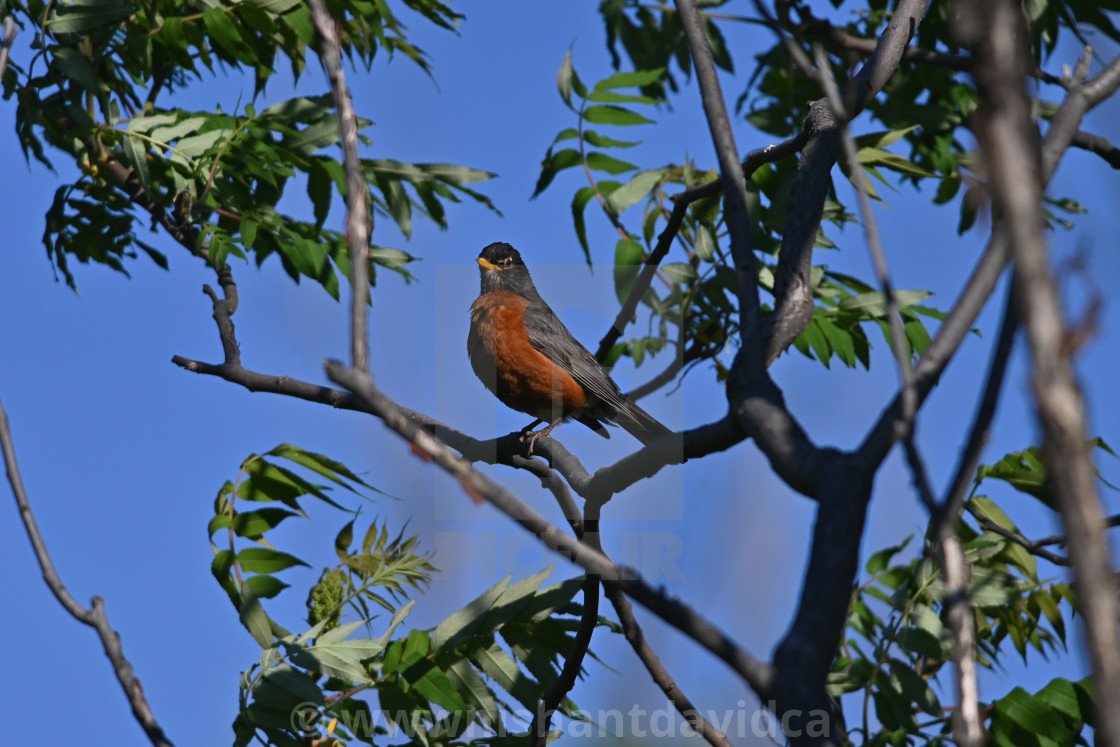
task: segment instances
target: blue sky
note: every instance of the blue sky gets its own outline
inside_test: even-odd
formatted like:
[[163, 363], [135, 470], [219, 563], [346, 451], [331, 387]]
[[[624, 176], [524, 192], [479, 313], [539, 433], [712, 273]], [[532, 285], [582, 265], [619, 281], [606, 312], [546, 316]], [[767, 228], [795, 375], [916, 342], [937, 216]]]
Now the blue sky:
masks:
[[[161, 235], [151, 239], [171, 257], [170, 273], [141, 258], [128, 264], [131, 280], [99, 267], [77, 267], [78, 295], [56, 281], [41, 244], [43, 218], [56, 187], [73, 174], [56, 158], [60, 176], [24, 163], [14, 136], [0, 138], [0, 203], [8, 272], [0, 303], [0, 395], [11, 419], [25, 483], [59, 573], [80, 602], [100, 593], [159, 720], [177, 745], [222, 744], [231, 738], [239, 672], [257, 660], [259, 650], [210, 574], [206, 526], [217, 490], [246, 456], [286, 441], [337, 458], [401, 501], [381, 498], [363, 511], [419, 533], [444, 572], [415, 608], [410, 624], [430, 627], [508, 572], [520, 578], [552, 563], [556, 581], [577, 572], [486, 506], [476, 506], [451, 482], [370, 417], [263, 394], [185, 372], [170, 363], [172, 354], [216, 362], [221, 352], [202, 283], [214, 283], [211, 272]], [[374, 378], [396, 400], [483, 438], [522, 427], [526, 418], [499, 405], [473, 376], [466, 356], [467, 308], [477, 293], [476, 255], [490, 241], [510, 241], [523, 252], [541, 292], [583, 343], [594, 347], [617, 308], [609, 268], [616, 235], [604, 217], [588, 210], [594, 273], [583, 262], [567, 206], [582, 177], [566, 171], [544, 195], [530, 202], [541, 158], [556, 132], [575, 123], [556, 93], [555, 74], [569, 46], [582, 79], [591, 82], [610, 73], [604, 30], [592, 4], [488, 3], [458, 9], [468, 17], [458, 37], [410, 17], [413, 39], [433, 56], [433, 80], [406, 60], [378, 58], [371, 75], [349, 73], [356, 110], [375, 122], [367, 155], [408, 161], [462, 163], [501, 175], [483, 186], [505, 218], [472, 205], [451, 207], [447, 232], [418, 221], [409, 243], [385, 219], [377, 222], [373, 241], [419, 255], [412, 286], [384, 271], [374, 292], [370, 336]], [[702, 611], [753, 653], [768, 658], [795, 610], [814, 517], [813, 506], [778, 481], [752, 443], [663, 472], [615, 498], [603, 513], [606, 549]], [[93, 633], [66, 616], [43, 584], [12, 502], [0, 527], [0, 553], [9, 612], [0, 623], [10, 674], [0, 693], [20, 727], [45, 745], [71, 744], [75, 725], [98, 742], [145, 745]], [[1092, 432], [1115, 444], [1120, 413], [1112, 392], [1120, 319], [1108, 279], [1120, 276], [1118, 177], [1092, 155], [1071, 151], [1054, 180], [1051, 195], [1077, 197], [1089, 210], [1072, 231], [1050, 235], [1058, 263], [1083, 252], [1089, 272], [1062, 283], [1074, 311], [1095, 291], [1105, 300], [1098, 332], [1077, 363], [1091, 411]], [[323, 383], [322, 360], [347, 356], [348, 309], [309, 283], [296, 287], [272, 258], [262, 268], [234, 263], [242, 303], [235, 320], [246, 367]], [[854, 448], [897, 387], [889, 352], [877, 339], [871, 371], [824, 368], [794, 352], [771, 369], [792, 410], [817, 443]], [[980, 231], [957, 237], [955, 207], [937, 208], [908, 186], [875, 210], [897, 287], [934, 290], [933, 304], [947, 309], [983, 243]], [[923, 411], [918, 440], [939, 490], [948, 480], [973, 412], [998, 322], [999, 301], [992, 302]], [[753, 699], [740, 681], [679, 634], [640, 612], [647, 634], [682, 687], [703, 709], [753, 709]], [[586, 708], [664, 708], [664, 700], [620, 638], [599, 634], [593, 648], [619, 675], [593, 662], [572, 697]], [[645, 141], [630, 160], [652, 166], [692, 158], [707, 168], [715, 158], [692, 84], [639, 133]], [[304, 610], [300, 593], [333, 558], [332, 539], [347, 517], [315, 510], [311, 522], [283, 525], [273, 541], [313, 565], [288, 572], [295, 589], [269, 607], [280, 622], [296, 628]], [[924, 530], [925, 518], [897, 453], [879, 474], [865, 537], [865, 554]], [[653, 394], [642, 406], [674, 428], [693, 427], [722, 416], [726, 401], [710, 370], [700, 366], [673, 395]], [[1017, 347], [987, 460], [1036, 441], [1022, 344]], [[1017, 683], [1034, 690], [1056, 674], [1077, 677], [1086, 669], [1077, 644], [1066, 659], [983, 675], [982, 697], [996, 697]], [[608, 443], [574, 423], [556, 433], [592, 469], [611, 463], [638, 446], [620, 430]], [[173, 103], [230, 110], [251, 95], [252, 83], [221, 75]], [[818, 253], [832, 268], [871, 278], [863, 236], [855, 226], [833, 236], [843, 251]], [[562, 516], [535, 480], [504, 467], [482, 467], [556, 521]], [[994, 495], [1030, 535], [1057, 532], [1054, 520], [1017, 494]], [[257, 106], [327, 90], [317, 65], [295, 87], [281, 71]], [[751, 26], [725, 27], [740, 70], [747, 72], [750, 53], [772, 43]], [[1084, 129], [1115, 138], [1120, 106], [1115, 100], [1088, 117]], [[621, 365], [615, 376], [624, 389], [646, 380], [667, 363], [664, 355], [636, 370]], [[743, 152], [771, 141], [738, 119], [734, 133]], [[308, 216], [311, 207], [297, 189], [287, 207]], [[0, 117], [11, 132], [15, 104], [0, 101]], [[745, 83], [725, 77], [724, 92], [733, 101]], [[1113, 483], [1120, 479], [1115, 459], [1098, 463]], [[29, 33], [18, 39], [14, 55], [26, 59]], [[1104, 492], [1107, 511], [1120, 509], [1116, 494]], [[855, 200], [846, 181], [837, 188], [850, 206]], [[1049, 68], [1078, 55], [1062, 49]]]

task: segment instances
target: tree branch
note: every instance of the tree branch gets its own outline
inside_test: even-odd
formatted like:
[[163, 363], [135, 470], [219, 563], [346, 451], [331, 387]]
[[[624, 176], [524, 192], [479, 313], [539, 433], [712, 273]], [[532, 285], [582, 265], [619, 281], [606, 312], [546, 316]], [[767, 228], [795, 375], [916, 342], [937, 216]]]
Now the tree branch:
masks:
[[356, 118], [347, 87], [341, 62], [341, 49], [337, 25], [327, 9], [325, 0], [310, 0], [311, 19], [318, 36], [320, 57], [330, 83], [339, 121], [339, 135], [342, 147], [347, 189], [347, 218], [346, 229], [351, 268], [350, 277], [352, 292], [351, 317], [351, 342], [352, 366], [362, 371], [369, 371], [367, 307], [369, 303], [369, 239], [373, 219], [369, 209], [369, 196], [364, 182], [358, 149], [358, 131]]
[[[633, 319], [641, 298], [649, 288], [660, 264], [670, 249], [689, 206], [698, 199], [713, 197], [719, 194], [722, 182], [717, 178], [709, 182], [689, 188], [671, 198], [674, 204], [665, 227], [658, 237], [657, 244], [645, 261], [628, 296], [611, 327], [602, 339], [596, 352], [596, 360], [603, 361], [620, 338], [625, 328]], [[752, 152], [740, 163], [745, 178], [749, 178], [760, 166], [793, 155], [802, 146], [807, 134], [800, 135]]]
[[[1023, 39], [1027, 38], [1019, 5], [1009, 0], [1000, 0], [970, 9], [960, 22], [962, 36], [972, 42], [977, 63], [974, 73], [980, 97], [977, 134], [991, 176], [993, 208], [1002, 214], [1014, 253], [1017, 300], [1031, 352], [1033, 393], [1043, 434], [1043, 453], [1051, 486], [1068, 533], [1078, 539], [1068, 548], [1078, 590], [1077, 607], [1082, 616], [1093, 671], [1097, 717], [1095, 733], [1098, 745], [1120, 746], [1120, 628], [1115, 585], [1094, 469], [1084, 446], [1087, 432], [1083, 400], [1073, 372], [1070, 351], [1065, 343], [1068, 331], [1051, 273], [1038, 210], [1042, 199], [1043, 170], [1026, 93], [1019, 84], [1028, 61]], [[1084, 96], [1088, 101], [1106, 87], [1071, 81], [1069, 98]], [[1120, 82], [1120, 59], [1097, 78], [1108, 75]], [[1068, 126], [1060, 109], [1050, 129]]]
[[720, 168], [720, 177], [724, 199], [724, 219], [730, 235], [731, 255], [736, 273], [741, 347], [736, 356], [751, 378], [765, 375], [765, 362], [762, 355], [761, 318], [756, 262], [752, 249], [747, 199], [742, 168], [718, 78], [712, 53], [701, 16], [692, 0], [675, 0], [679, 18], [691, 53], [701, 94], [702, 103]]
[[1056, 565], [1067, 567], [1071, 565], [1068, 559], [1045, 549], [1039, 542], [1032, 541], [1020, 533], [1015, 531], [1009, 530], [991, 521], [970, 501], [966, 501], [963, 506], [976, 520], [981, 529], [992, 532], [1021, 546], [1031, 554], [1044, 559]]
[[1114, 145], [1105, 137], [1080, 130], [1076, 130], [1071, 141], [1071, 145], [1091, 152], [1099, 156], [1114, 169], [1120, 169], [1120, 148]]
[[85, 609], [67, 590], [55, 568], [34, 517], [18, 466], [8, 416], [0, 402], [0, 443], [8, 478], [21, 518], [47, 586], [66, 611], [79, 622], [91, 627], [96, 631], [117, 678], [130, 704], [133, 715], [154, 747], [171, 747], [171, 743], [164, 733], [153, 713], [131, 665], [124, 655], [119, 635], [111, 626], [105, 613], [103, 599], [99, 596], [93, 596], [90, 609]]
[[[814, 16], [808, 7], [801, 5], [796, 9], [803, 20], [790, 30], [795, 36], [812, 35], [822, 36], [835, 47], [864, 54], [873, 53], [878, 40], [853, 35], [824, 19]], [[928, 66], [946, 68], [961, 72], [970, 72], [974, 64], [973, 58], [965, 55], [951, 55], [917, 47], [908, 46], [901, 59]], [[1027, 75], [1050, 84], [1061, 85], [1062, 79], [1037, 67]]]
[[[626, 639], [655, 682], [685, 720], [713, 747], [732, 747], [726, 735], [709, 722], [678, 687], [646, 639], [643, 632], [634, 615], [632, 607], [617, 583], [608, 581], [603, 583], [604, 593], [614, 608]], [[597, 550], [604, 553], [599, 531], [587, 533], [584, 539]], [[589, 504], [587, 510], [598, 519], [598, 508]]]
[[[804, 127], [807, 139], [793, 188], [793, 201], [783, 238], [775, 278], [775, 308], [766, 321], [766, 361], [772, 361], [802, 332], [811, 319], [814, 305], [810, 280], [812, 254], [831, 182], [830, 173], [840, 154], [836, 117], [824, 100], [812, 102]], [[929, 0], [901, 0], [872, 55], [848, 85], [843, 98], [849, 102], [849, 116], [853, 118], [865, 108], [895, 71], [926, 9]], [[761, 3], [755, 2], [761, 15], [770, 18]]]
[[1, 81], [6, 70], [11, 48], [18, 33], [18, 28], [16, 25], [13, 17], [10, 15], [5, 17], [0, 35], [0, 79]]
[[564, 533], [501, 485], [474, 470], [468, 462], [456, 456], [442, 443], [429, 434], [375, 387], [368, 375], [342, 366], [339, 362], [327, 361], [326, 370], [329, 378], [354, 393], [392, 429], [412, 444], [417, 451], [456, 478], [474, 501], [487, 501], [539, 538], [544, 545], [606, 581], [616, 581], [628, 595], [726, 662], [751, 687], [764, 698], [771, 686], [772, 666], [754, 659], [723, 633], [686, 605], [670, 597], [662, 590], [655, 590], [639, 578], [634, 571], [621, 567], [588, 545]]

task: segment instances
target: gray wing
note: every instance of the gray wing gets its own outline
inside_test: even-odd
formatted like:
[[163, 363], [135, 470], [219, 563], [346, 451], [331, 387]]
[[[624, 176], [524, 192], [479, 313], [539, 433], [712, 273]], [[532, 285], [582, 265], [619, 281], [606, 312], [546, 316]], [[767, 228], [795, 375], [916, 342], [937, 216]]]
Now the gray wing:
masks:
[[590, 352], [575, 339], [546, 304], [542, 301], [525, 308], [524, 323], [532, 346], [555, 363], [570, 373], [586, 392], [603, 404], [602, 413], [594, 413], [600, 417], [612, 418], [618, 410], [625, 407], [627, 403], [617, 386]]

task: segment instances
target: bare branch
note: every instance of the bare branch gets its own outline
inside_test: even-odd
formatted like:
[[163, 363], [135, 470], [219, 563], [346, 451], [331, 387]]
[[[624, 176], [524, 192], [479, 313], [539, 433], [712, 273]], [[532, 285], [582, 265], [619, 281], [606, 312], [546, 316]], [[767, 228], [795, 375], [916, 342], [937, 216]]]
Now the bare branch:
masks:
[[700, 89], [703, 106], [720, 167], [722, 189], [724, 196], [724, 219], [730, 235], [732, 259], [735, 265], [740, 322], [741, 347], [736, 356], [752, 378], [764, 374], [766, 365], [762, 355], [761, 316], [755, 256], [752, 250], [746, 192], [742, 168], [718, 78], [712, 53], [700, 14], [692, 0], [675, 0], [679, 18], [689, 45]]
[[[579, 627], [573, 640], [560, 675], [546, 693], [538, 707], [529, 731], [534, 747], [544, 747], [548, 744], [549, 726], [552, 716], [564, 698], [572, 689], [580, 672], [598, 621], [599, 599], [599, 577], [589, 573], [585, 579], [583, 589], [584, 605]], [[592, 521], [585, 519], [584, 526], [589, 527]], [[595, 519], [596, 527], [590, 531], [598, 534], [597, 521]]]
[[7, 67], [10, 51], [16, 37], [18, 30], [13, 17], [10, 15], [4, 18], [2, 30], [0, 33], [0, 81], [2, 79]]
[[989, 437], [990, 427], [995, 415], [1019, 321], [1015, 308], [1015, 297], [1014, 288], [1009, 288], [998, 340], [994, 349], [982, 398], [972, 424], [967, 442], [961, 452], [957, 466], [944, 498], [931, 516], [929, 536], [935, 541], [943, 542], [946, 538], [954, 536], [954, 526], [969, 487], [978, 468], [982, 451]]
[[953, 638], [952, 656], [955, 666], [959, 700], [959, 706], [953, 714], [954, 737], [958, 747], [981, 747], [986, 741], [980, 713], [974, 654], [975, 640], [974, 619], [967, 595], [968, 581], [966, 574], [966, 560], [959, 542], [955, 536], [951, 535], [942, 538], [938, 544], [945, 583], [945, 596], [943, 600], [946, 619]]
[[352, 290], [351, 319], [351, 343], [352, 365], [362, 371], [369, 371], [367, 306], [369, 302], [369, 237], [373, 220], [369, 210], [369, 197], [362, 174], [358, 145], [357, 122], [342, 68], [340, 43], [336, 21], [330, 15], [324, 0], [309, 0], [312, 20], [318, 36], [320, 57], [329, 79], [338, 116], [347, 188], [347, 221], [346, 228], [351, 267], [350, 278]]
[[976, 520], [981, 529], [992, 532], [1021, 546], [1033, 555], [1044, 559], [1056, 565], [1063, 566], [1070, 566], [1070, 561], [1064, 557], [1047, 550], [1038, 542], [1033, 541], [1018, 532], [1007, 529], [990, 520], [970, 501], [966, 501], [963, 506]]
[[[971, 7], [961, 22], [961, 35], [973, 43], [977, 64], [974, 73], [980, 97], [977, 134], [991, 176], [993, 207], [1005, 216], [1005, 226], [1014, 251], [1018, 306], [1031, 351], [1033, 392], [1043, 433], [1043, 453], [1049, 480], [1068, 533], [1078, 539], [1068, 548], [1078, 590], [1077, 607], [1082, 616], [1093, 671], [1098, 719], [1095, 734], [1098, 744], [1120, 747], [1120, 626], [1114, 581], [1095, 472], [1084, 445], [1087, 431], [1083, 400], [1074, 375], [1066, 339], [1068, 331], [1051, 273], [1039, 215], [1044, 177], [1028, 100], [1020, 82], [1028, 62], [1022, 39], [1027, 39], [1019, 5], [1009, 0]], [[1071, 82], [1067, 100], [1082, 96], [1089, 102], [1108, 86]], [[1119, 60], [1101, 74], [1120, 82]], [[1071, 126], [1060, 109], [1050, 130]]]
[[75, 600], [63, 583], [54, 566], [44, 540], [36, 523], [17, 463], [14, 444], [6, 411], [0, 402], [0, 444], [10, 485], [25, 529], [42, 572], [45, 583], [62, 606], [72, 617], [96, 631], [117, 678], [130, 704], [133, 715], [154, 747], [171, 747], [171, 743], [164, 733], [153, 713], [131, 665], [124, 655], [119, 635], [111, 626], [106, 615], [102, 598], [94, 595], [88, 610]]
[[597, 550], [561, 531], [504, 487], [473, 469], [470, 463], [452, 453], [449, 448], [429, 434], [375, 387], [368, 375], [345, 367], [338, 362], [328, 361], [325, 366], [329, 378], [355, 394], [392, 429], [412, 444], [414, 449], [456, 478], [474, 501], [487, 501], [539, 538], [547, 547], [606, 581], [616, 581], [627, 594], [723, 660], [763, 697], [769, 690], [773, 674], [771, 665], [756, 660], [718, 629], [686, 605], [670, 597], [662, 590], [655, 590], [639, 578], [634, 571], [617, 565]]
[[1106, 138], [1099, 135], [1088, 133], [1082, 130], [1077, 130], [1071, 141], [1071, 145], [1091, 152], [1099, 156], [1114, 169], [1120, 169], [1120, 148], [1114, 145]]
[[[878, 40], [853, 35], [824, 19], [814, 16], [809, 8], [801, 4], [797, 9], [802, 21], [790, 31], [798, 37], [805, 35], [821, 35], [833, 46], [863, 54], [873, 53]], [[965, 55], [952, 55], [912, 46], [908, 46], [902, 55], [904, 60], [933, 67], [940, 67], [962, 72], [970, 72], [974, 62], [973, 58]], [[1050, 84], [1061, 85], [1063, 79], [1038, 68], [1028, 73], [1029, 76]]]
[[[655, 682], [690, 726], [714, 747], [732, 747], [726, 735], [710, 723], [679, 688], [646, 639], [643, 632], [634, 615], [632, 607], [616, 582], [603, 582], [604, 593], [614, 608], [626, 639]], [[604, 553], [598, 530], [587, 534], [584, 538], [594, 548]], [[589, 520], [592, 515], [598, 520], [598, 507], [588, 505]]]
[[[633, 320], [640, 300], [649, 288], [660, 264], [669, 251], [678, 232], [688, 207], [697, 200], [718, 195], [721, 188], [720, 178], [689, 188], [671, 198], [674, 204], [665, 227], [658, 237], [657, 244], [645, 261], [626, 300], [622, 306], [611, 328], [602, 339], [596, 352], [596, 360], [603, 361], [620, 338], [626, 326]], [[760, 166], [793, 155], [801, 147], [807, 137], [807, 132], [797, 136], [752, 152], [740, 163], [745, 178], [749, 178]]]

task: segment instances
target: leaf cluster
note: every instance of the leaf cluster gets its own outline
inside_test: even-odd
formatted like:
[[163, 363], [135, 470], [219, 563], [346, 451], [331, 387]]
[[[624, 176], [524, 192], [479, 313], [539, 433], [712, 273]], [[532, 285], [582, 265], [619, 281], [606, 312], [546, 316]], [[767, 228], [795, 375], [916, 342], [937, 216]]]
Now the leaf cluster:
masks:
[[[96, 262], [124, 273], [123, 260], [141, 250], [166, 268], [166, 257], [139, 237], [145, 224], [162, 224], [180, 243], [220, 268], [229, 256], [254, 256], [258, 264], [275, 253], [292, 279], [310, 278], [338, 298], [337, 270], [349, 273], [343, 233], [324, 227], [332, 205], [347, 196], [341, 165], [321, 151], [338, 143], [338, 125], [329, 97], [297, 97], [257, 111], [252, 102], [232, 113], [161, 107], [162, 99], [225, 70], [254, 72], [253, 100], [261, 97], [279, 59], [287, 59], [297, 80], [305, 67], [307, 48], [316, 44], [308, 5], [292, 0], [259, 0], [198, 6], [185, 0], [121, 2], [96, 0], [60, 6], [36, 1], [12, 6], [21, 25], [36, 29], [34, 58], [23, 68], [13, 60], [4, 81], [4, 96], [18, 99], [16, 130], [26, 156], [48, 165], [47, 144], [74, 159], [82, 172], [75, 182], [57, 189], [43, 238], [49, 257], [70, 287], [76, 283], [69, 261]], [[389, 159], [365, 159], [362, 173], [376, 213], [393, 220], [407, 238], [416, 213], [446, 228], [447, 205], [467, 198], [495, 210], [489, 198], [468, 186], [493, 177], [489, 172], [447, 164], [408, 164]], [[340, 25], [343, 55], [368, 67], [379, 49], [402, 54], [427, 69], [426, 54], [407, 40], [404, 26], [384, 0], [338, 0], [327, 3]], [[403, 4], [434, 24], [454, 31], [461, 17], [436, 0], [406, 0]], [[285, 213], [280, 204], [293, 182], [305, 186], [314, 213], [303, 218]], [[391, 247], [373, 247], [372, 262], [404, 274], [412, 255]]]
[[[952, 637], [946, 622], [945, 586], [933, 547], [928, 541], [922, 554], [905, 562], [896, 562], [912, 538], [874, 553], [865, 564], [866, 577], [853, 591], [845, 639], [828, 680], [829, 692], [837, 698], [855, 693], [862, 713], [858, 730], [867, 744], [944, 744], [950, 739], [952, 710], [941, 699], [952, 692]], [[1072, 615], [1076, 595], [1066, 582], [1040, 576], [1037, 558], [1022, 544], [995, 530], [1002, 529], [1019, 536], [1019, 529], [995, 501], [977, 491], [989, 482], [1008, 486], [1046, 503], [1046, 474], [1036, 447], [1004, 456], [994, 464], [980, 467], [967, 504], [970, 511], [959, 519], [956, 530], [968, 567], [967, 601], [971, 606], [976, 642], [973, 657], [981, 667], [1000, 669], [1009, 643], [1025, 663], [1031, 655], [1045, 658], [1066, 648], [1068, 617]], [[1083, 728], [1093, 724], [1091, 691], [1088, 680], [1074, 683], [1058, 677], [1033, 695], [1018, 687], [987, 705], [983, 711], [993, 744], [1017, 745], [1085, 744]], [[1098, 438], [1087, 447], [1108, 449]], [[858, 721], [848, 714], [848, 724]]]

